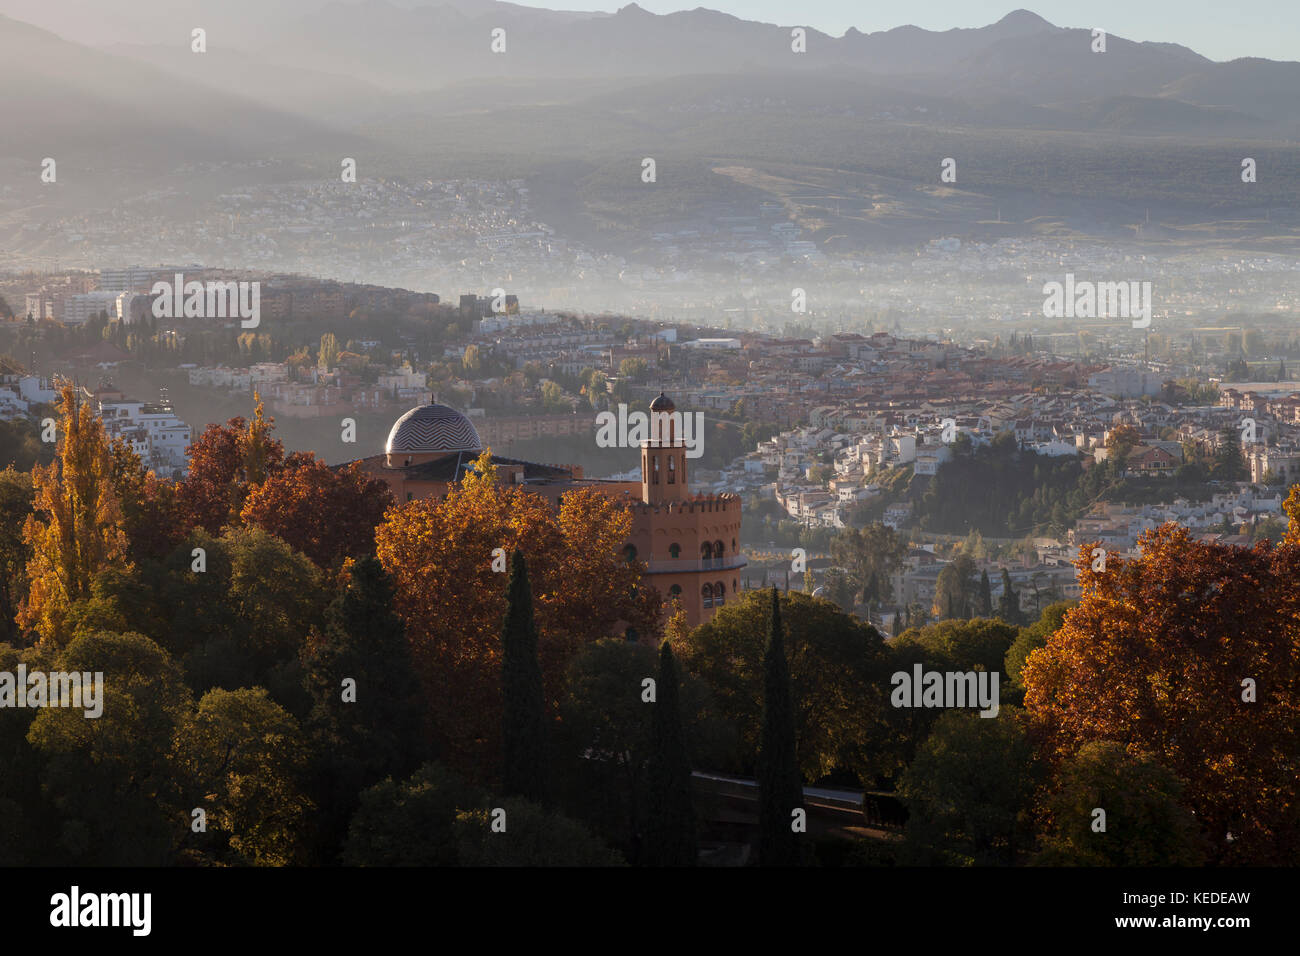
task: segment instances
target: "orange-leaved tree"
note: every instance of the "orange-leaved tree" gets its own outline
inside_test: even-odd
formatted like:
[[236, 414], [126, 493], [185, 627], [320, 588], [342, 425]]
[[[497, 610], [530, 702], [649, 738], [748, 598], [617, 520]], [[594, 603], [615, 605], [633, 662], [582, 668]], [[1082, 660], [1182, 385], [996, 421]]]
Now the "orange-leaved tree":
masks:
[[1084, 595], [1046, 644], [1030, 655], [1024, 667], [1025, 702], [1045, 757], [1055, 762], [1073, 755], [1087, 742], [1110, 740], [1126, 746], [1133, 754], [1147, 752], [1188, 784], [1183, 796], [1209, 840], [1213, 861], [1294, 864], [1300, 857], [1300, 553], [1296, 546], [1241, 548], [1194, 541], [1186, 529], [1169, 524], [1141, 536], [1141, 556], [1125, 562], [1113, 557], [1094, 572], [1093, 545], [1083, 547], [1077, 564]]
[[216, 535], [223, 526], [237, 521], [250, 487], [261, 482], [282, 465], [284, 454], [282, 442], [270, 436], [275, 420], [265, 418], [261, 398], [255, 393], [255, 415], [250, 421], [240, 417], [231, 418], [225, 425], [210, 424], [189, 448], [189, 472], [178, 488], [178, 498], [185, 515], [187, 528], [200, 527]]
[[55, 460], [48, 466], [36, 466], [33, 471], [33, 511], [24, 522], [23, 539], [30, 552], [27, 568], [29, 593], [20, 606], [17, 618], [20, 628], [36, 630], [42, 644], [61, 648], [70, 637], [64, 623], [73, 602], [89, 596], [93, 577], [108, 566], [127, 564], [127, 542], [120, 503], [114, 490], [110, 444], [99, 416], [70, 383], [62, 384], [58, 398], [58, 450]]
[[334, 469], [310, 453], [293, 453], [283, 466], [249, 491], [241, 512], [244, 523], [256, 525], [286, 541], [323, 569], [344, 558], [358, 558], [374, 552], [374, 530], [394, 501], [386, 483], [368, 476], [356, 462]]
[[648, 639], [658, 631], [658, 595], [640, 584], [640, 569], [620, 554], [632, 521], [626, 508], [588, 488], [565, 493], [558, 515], [544, 498], [517, 487], [498, 484], [496, 471], [486, 450], [469, 473], [442, 500], [420, 499], [391, 508], [376, 534], [377, 555], [395, 581], [397, 609], [406, 622], [414, 664], [424, 684], [431, 733], [448, 763], [482, 780], [496, 779], [501, 729], [501, 629], [504, 615], [507, 574], [508, 556], [518, 546], [527, 559], [539, 636], [539, 651], [548, 706], [559, 699], [564, 667], [580, 645], [632, 627]]

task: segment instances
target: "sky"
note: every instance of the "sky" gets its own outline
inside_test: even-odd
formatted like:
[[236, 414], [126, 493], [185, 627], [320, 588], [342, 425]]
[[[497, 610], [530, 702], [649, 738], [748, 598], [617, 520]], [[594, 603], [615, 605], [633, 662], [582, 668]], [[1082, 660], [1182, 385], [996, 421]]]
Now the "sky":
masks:
[[[1022, 5], [1059, 27], [1100, 28], [1129, 40], [1171, 42], [1184, 45], [1216, 61], [1248, 56], [1282, 60], [1300, 60], [1300, 0], [1238, 0], [1232, 4], [1204, 0], [1039, 0]], [[811, 26], [838, 37], [852, 25], [862, 32], [875, 32], [909, 24], [932, 30], [983, 26], [997, 21], [1017, 7], [1016, 0], [926, 0], [905, 4], [839, 0], [635, 0], [644, 9], [660, 14], [702, 6], [747, 19], [786, 25]], [[614, 10], [626, 4], [620, 0], [512, 0], [523, 5], [574, 10]]]

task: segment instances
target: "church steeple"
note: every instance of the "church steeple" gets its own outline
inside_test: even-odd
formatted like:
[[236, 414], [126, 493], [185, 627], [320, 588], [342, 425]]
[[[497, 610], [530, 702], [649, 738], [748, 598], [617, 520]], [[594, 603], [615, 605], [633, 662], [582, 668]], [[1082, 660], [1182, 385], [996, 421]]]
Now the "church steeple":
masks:
[[676, 412], [674, 403], [663, 392], [650, 403], [650, 438], [641, 444], [642, 501], [649, 504], [689, 499], [686, 462], [686, 448], [683, 440], [681, 416]]

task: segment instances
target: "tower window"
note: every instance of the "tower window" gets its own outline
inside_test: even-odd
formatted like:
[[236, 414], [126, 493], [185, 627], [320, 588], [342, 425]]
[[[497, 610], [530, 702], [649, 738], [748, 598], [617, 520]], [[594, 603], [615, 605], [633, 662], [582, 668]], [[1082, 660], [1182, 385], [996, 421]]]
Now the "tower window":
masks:
[[669, 546], [669, 554], [672, 559], [677, 559], [680, 557], [681, 549], [680, 544], [674, 543]]
[[676, 471], [674, 458], [670, 456], [668, 459], [668, 473], [667, 484], [675, 484], [675, 479]]
[[720, 581], [715, 584], [714, 590], [715, 598], [715, 606], [722, 606], [725, 604], [726, 596], [726, 591], [724, 583]]
[[707, 608], [711, 608], [714, 606], [713, 589], [710, 584], [705, 584], [702, 588], [703, 607]]

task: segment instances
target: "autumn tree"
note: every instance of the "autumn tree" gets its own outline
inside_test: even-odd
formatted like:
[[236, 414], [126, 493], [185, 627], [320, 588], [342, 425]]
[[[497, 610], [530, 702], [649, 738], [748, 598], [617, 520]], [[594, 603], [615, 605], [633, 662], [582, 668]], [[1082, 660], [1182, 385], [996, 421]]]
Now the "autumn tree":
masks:
[[335, 335], [331, 332], [326, 332], [321, 336], [319, 345], [317, 366], [324, 371], [328, 371], [338, 364], [340, 349]]
[[110, 444], [110, 478], [122, 511], [123, 525], [132, 559], [136, 561], [162, 558], [184, 538], [187, 529], [177, 497], [177, 485], [169, 480], [161, 480], [147, 468], [125, 440], [116, 437]]
[[1295, 546], [1240, 548], [1194, 541], [1186, 529], [1170, 524], [1142, 535], [1140, 556], [1128, 561], [1110, 559], [1104, 572], [1092, 570], [1091, 546], [1082, 546], [1077, 563], [1083, 596], [1044, 647], [1031, 653], [1024, 666], [1025, 706], [1033, 718], [1043, 754], [1055, 763], [1068, 759], [1089, 742], [1111, 741], [1149, 754], [1187, 783], [1184, 798], [1209, 839], [1211, 862], [1294, 863], [1300, 856], [1300, 786], [1295, 754], [1300, 753], [1300, 637], [1296, 623], [1300, 616], [1300, 551]]
[[763, 866], [787, 866], [799, 864], [800, 856], [800, 841], [793, 827], [793, 812], [803, 805], [802, 779], [798, 767], [793, 699], [791, 692], [789, 664], [786, 655], [778, 592], [771, 588], [770, 614], [763, 666], [764, 681], [762, 726], [757, 769], [759, 792], [759, 860]]
[[1109, 432], [1106, 438], [1105, 446], [1110, 452], [1110, 456], [1117, 461], [1122, 463], [1135, 446], [1140, 442], [1140, 434], [1134, 426], [1126, 424], [1121, 424]]
[[356, 462], [337, 468], [331, 467], [310, 453], [289, 455], [283, 467], [249, 490], [240, 514], [244, 523], [260, 527], [282, 539], [325, 569], [345, 557], [361, 557], [374, 552], [374, 532], [393, 500], [385, 482], [369, 477]]
[[34, 509], [24, 523], [23, 540], [31, 552], [26, 571], [30, 592], [18, 610], [19, 626], [36, 630], [42, 641], [62, 646], [69, 636], [63, 624], [73, 602], [88, 596], [94, 574], [110, 565], [127, 563], [127, 543], [121, 507], [113, 487], [109, 444], [101, 420], [90, 406], [82, 402], [72, 384], [65, 384], [59, 392], [58, 453], [54, 463], [33, 469]]
[[624, 505], [589, 488], [566, 492], [557, 515], [544, 498], [517, 487], [500, 485], [488, 451], [443, 500], [419, 499], [393, 507], [376, 533], [377, 555], [395, 580], [398, 611], [406, 623], [415, 667], [424, 682], [431, 729], [440, 753], [450, 766], [478, 781], [495, 780], [500, 767], [501, 699], [500, 629], [507, 603], [501, 570], [505, 557], [518, 546], [528, 558], [545, 698], [551, 708], [561, 695], [565, 666], [581, 646], [632, 627], [647, 640], [659, 632], [660, 598], [640, 583], [640, 568], [621, 554], [631, 529], [631, 516]]
[[232, 418], [224, 425], [210, 424], [189, 449], [189, 471], [177, 490], [187, 528], [200, 527], [215, 534], [226, 524], [237, 521], [250, 488], [264, 480], [283, 463], [284, 452], [282, 443], [270, 435], [275, 421], [264, 417], [264, 405], [256, 392], [254, 417], [247, 421], [241, 416]]

